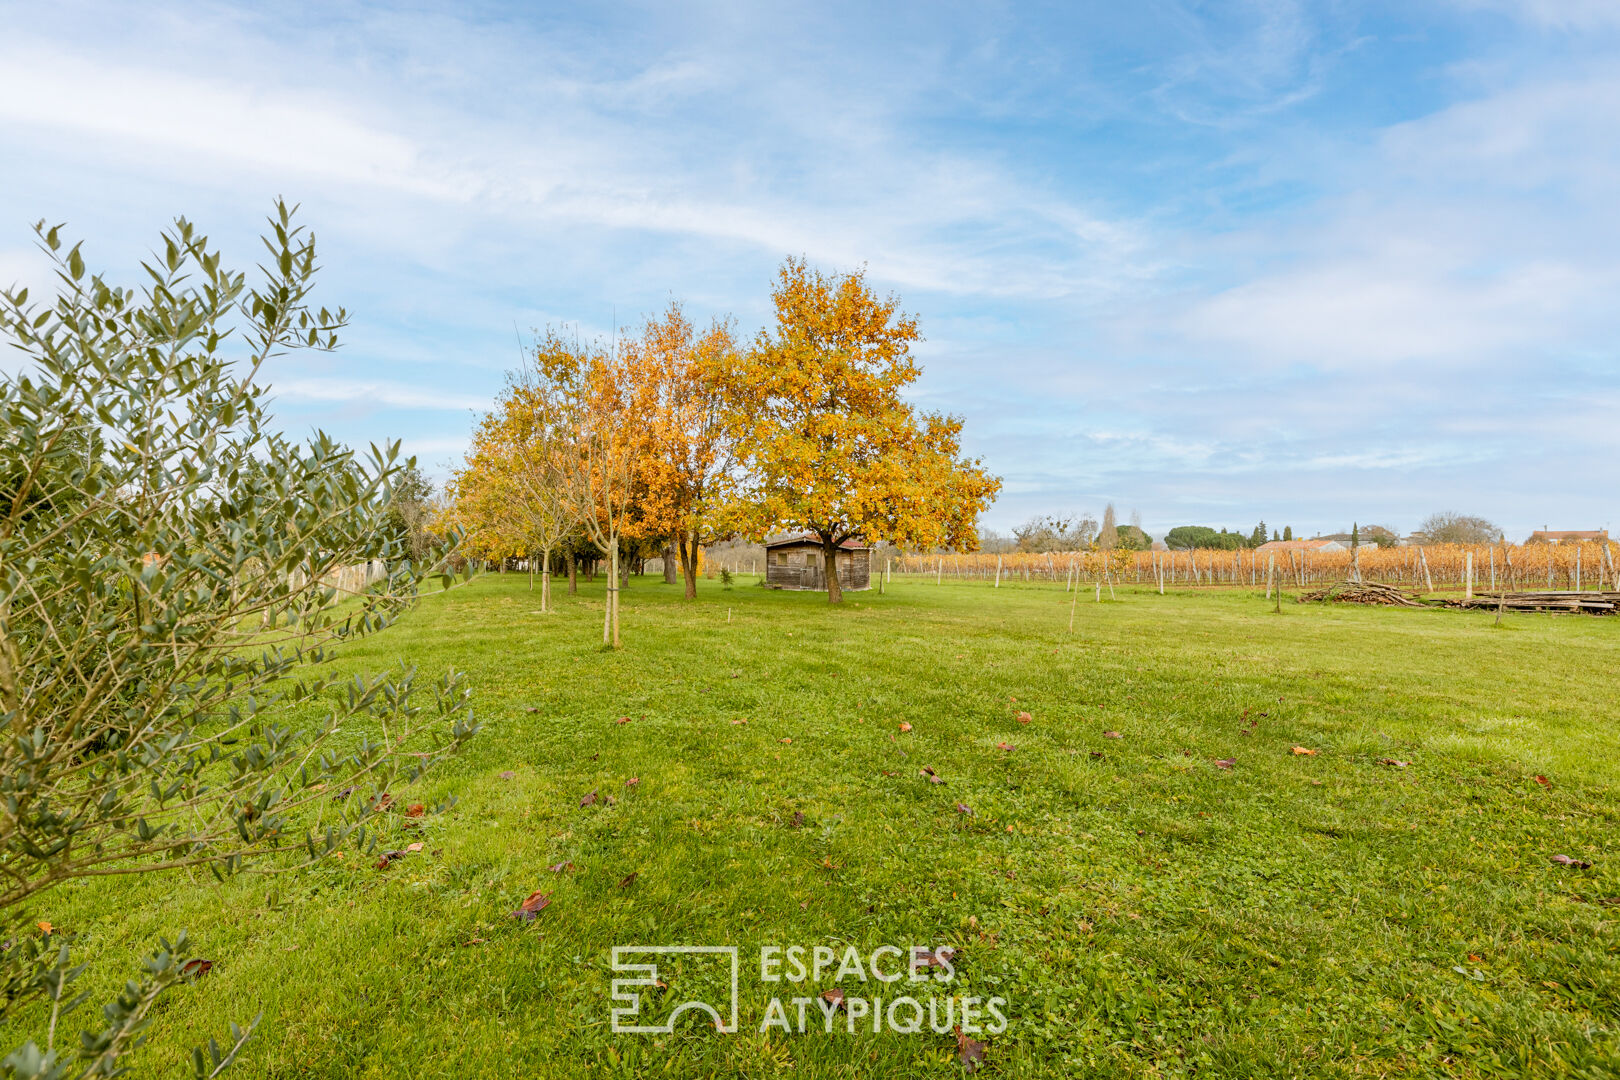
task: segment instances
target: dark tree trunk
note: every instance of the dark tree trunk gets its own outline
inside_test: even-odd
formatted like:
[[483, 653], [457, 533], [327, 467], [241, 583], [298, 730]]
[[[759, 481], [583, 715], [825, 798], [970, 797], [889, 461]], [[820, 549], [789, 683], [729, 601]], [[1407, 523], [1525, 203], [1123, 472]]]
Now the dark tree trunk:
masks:
[[664, 582], [668, 584], [675, 584], [677, 580], [678, 566], [678, 559], [676, 543], [666, 543], [663, 552]]
[[577, 572], [577, 558], [571, 550], [566, 556], [568, 577], [569, 581], [569, 594], [577, 594], [578, 589]]
[[825, 574], [829, 603], [833, 604], [842, 603], [842, 588], [838, 578], [837, 565], [838, 542], [830, 537], [822, 536], [823, 543]]
[[677, 541], [683, 579], [685, 586], [684, 595], [686, 599], [695, 599], [697, 595], [696, 578], [698, 547], [696, 535], [690, 537], [682, 536]]

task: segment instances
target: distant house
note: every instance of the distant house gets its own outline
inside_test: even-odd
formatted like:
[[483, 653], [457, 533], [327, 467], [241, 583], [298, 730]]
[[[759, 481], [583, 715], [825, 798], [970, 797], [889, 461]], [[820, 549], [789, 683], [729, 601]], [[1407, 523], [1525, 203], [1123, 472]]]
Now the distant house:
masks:
[[[827, 588], [825, 574], [825, 556], [819, 538], [812, 535], [797, 535], [766, 543], [766, 586], [792, 590], [823, 591]], [[870, 547], [855, 540], [846, 540], [841, 545], [836, 557], [839, 584], [844, 591], [857, 591], [870, 589]]]
[[1291, 551], [1313, 552], [1334, 551], [1348, 551], [1351, 547], [1350, 542], [1324, 538], [1323, 539], [1287, 540], [1270, 541], [1254, 549], [1257, 554], [1285, 553]]
[[1533, 531], [1526, 543], [1544, 543], [1553, 544], [1579, 542], [1605, 542], [1609, 539], [1607, 530], [1564, 530], [1560, 531], [1550, 530], [1545, 529]]

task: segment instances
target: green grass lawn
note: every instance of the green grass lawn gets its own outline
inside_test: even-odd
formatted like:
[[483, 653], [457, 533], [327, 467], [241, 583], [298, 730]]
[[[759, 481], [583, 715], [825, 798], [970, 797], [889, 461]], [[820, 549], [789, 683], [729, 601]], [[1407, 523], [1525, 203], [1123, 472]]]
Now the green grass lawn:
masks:
[[[624, 649], [600, 651], [601, 582], [542, 617], [525, 578], [508, 574], [429, 598], [398, 627], [344, 651], [341, 663], [372, 669], [403, 659], [434, 675], [451, 665], [469, 671], [482, 735], [398, 805], [457, 795], [460, 804], [421, 827], [425, 848], [382, 871], [356, 851], [283, 882], [272, 908], [265, 880], [167, 877], [79, 885], [45, 896], [36, 914], [77, 935], [99, 991], [116, 986], [154, 936], [186, 928], [216, 967], [159, 1009], [140, 1066], [170, 1076], [191, 1044], [263, 1009], [264, 1021], [234, 1075], [287, 1077], [646, 1076], [948, 1076], [962, 1073], [951, 1034], [826, 1030], [815, 1007], [807, 1034], [759, 1031], [770, 997], [814, 996], [835, 984], [760, 983], [759, 946], [955, 946], [956, 980], [920, 992], [1006, 999], [1007, 1030], [991, 1037], [981, 1075], [1612, 1076], [1620, 1065], [1619, 875], [1609, 849], [1620, 804], [1615, 682], [1620, 620], [1448, 612], [1269, 604], [1255, 593], [1081, 595], [1073, 635], [1063, 588], [907, 581], [829, 609], [823, 597], [704, 582], [695, 603], [649, 578], [624, 593]], [[720, 1035], [689, 1014], [672, 1035], [614, 1035], [609, 1028], [612, 947], [650, 944], [739, 945], [742, 959], [740, 1032]], [[714, 990], [715, 972], [695, 957], [663, 967], [670, 1002]], [[844, 979], [847, 995], [886, 999], [916, 988]], [[537, 888], [551, 904], [527, 926], [507, 915]], [[1551, 864], [1559, 852], [1594, 863], [1588, 871]], [[33, 1012], [4, 1036], [38, 1037]], [[388, 848], [417, 838], [399, 817]]]

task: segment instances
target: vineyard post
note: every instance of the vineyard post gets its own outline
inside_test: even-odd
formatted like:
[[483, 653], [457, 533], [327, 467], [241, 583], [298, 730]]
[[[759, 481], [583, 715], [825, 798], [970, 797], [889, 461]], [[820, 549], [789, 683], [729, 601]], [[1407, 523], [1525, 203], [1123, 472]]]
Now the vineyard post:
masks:
[[1069, 632], [1072, 634], [1074, 630], [1075, 612], [1078, 599], [1078, 585], [1077, 581], [1071, 599], [1071, 612], [1069, 624]]
[[1095, 601], [1100, 604], [1101, 594], [1101, 575], [1099, 575], [1096, 580], [1096, 596]]
[[1582, 549], [1582, 545], [1577, 542], [1576, 549], [1574, 586], [1575, 591], [1581, 591]]
[[[1275, 604], [1274, 613], [1281, 614], [1281, 599], [1282, 593], [1281, 580], [1277, 579], [1275, 583], [1276, 586], [1274, 600]], [[1272, 590], [1268, 588], [1268, 596]]]
[[1156, 570], [1159, 595], [1164, 596], [1164, 568], [1162, 559], [1156, 559]]
[[1268, 570], [1266, 594], [1265, 598], [1268, 600], [1272, 599], [1272, 593], [1275, 574], [1275, 567], [1276, 559], [1275, 552], [1268, 554]]
[[1352, 573], [1353, 579], [1359, 584], [1362, 579], [1359, 564], [1359, 546], [1352, 548]]
[[1472, 550], [1465, 552], [1465, 600], [1471, 600], [1473, 596], [1473, 583], [1474, 575], [1473, 571], [1474, 559]]
[[1427, 587], [1427, 591], [1431, 593], [1435, 591], [1432, 578], [1426, 558], [1425, 550], [1421, 545], [1418, 549], [1419, 561]]
[[1489, 548], [1490, 568], [1490, 586], [1493, 591], [1496, 589], [1496, 573], [1495, 546], [1493, 545]]
[[1001, 576], [1002, 566], [1002, 556], [998, 554], [996, 568], [996, 573], [995, 577], [994, 588], [999, 588], [999, 584]]
[[941, 584], [942, 582], [942, 571], [943, 561], [942, 556], [937, 558], [936, 569], [936, 585]]
[[1554, 585], [1553, 545], [1549, 543], [1547, 545], [1547, 589], [1552, 589]]

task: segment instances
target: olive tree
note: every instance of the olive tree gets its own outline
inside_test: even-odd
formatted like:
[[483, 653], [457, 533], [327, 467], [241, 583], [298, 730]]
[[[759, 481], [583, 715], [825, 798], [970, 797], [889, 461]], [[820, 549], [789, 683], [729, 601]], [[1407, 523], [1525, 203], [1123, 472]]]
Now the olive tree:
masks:
[[[412, 669], [342, 676], [327, 666], [336, 645], [381, 630], [412, 603], [431, 567], [408, 557], [408, 536], [387, 524], [391, 486], [406, 467], [394, 446], [359, 456], [322, 434], [294, 443], [273, 431], [261, 371], [269, 359], [292, 348], [333, 349], [345, 314], [312, 307], [316, 244], [279, 202], [266, 232], [261, 284], [251, 288], [183, 218], [165, 232], [138, 288], [118, 287], [87, 271], [80, 246], [65, 247], [57, 228], [35, 227], [58, 275], [49, 299], [31, 301], [26, 288], [0, 292], [0, 337], [11, 347], [0, 377], [0, 925], [0, 1018], [41, 997], [43, 1038], [13, 1051], [0, 1066], [7, 1076], [111, 1076], [136, 1042], [159, 995], [194, 971], [185, 934], [158, 947], [93, 1029], [65, 1048], [58, 1024], [78, 1003], [67, 935], [36, 925], [29, 909], [43, 892], [70, 881], [202, 866], [221, 877], [244, 872], [277, 873], [375, 842], [388, 786], [410, 782], [474, 733], [461, 676], [448, 672], [431, 687], [432, 707], [420, 705]], [[195, 1053], [197, 1075], [212, 1075], [231, 1063], [252, 1025]]]

